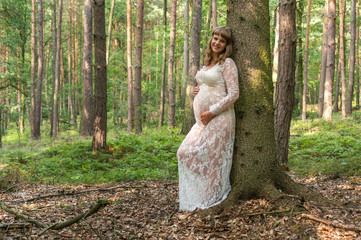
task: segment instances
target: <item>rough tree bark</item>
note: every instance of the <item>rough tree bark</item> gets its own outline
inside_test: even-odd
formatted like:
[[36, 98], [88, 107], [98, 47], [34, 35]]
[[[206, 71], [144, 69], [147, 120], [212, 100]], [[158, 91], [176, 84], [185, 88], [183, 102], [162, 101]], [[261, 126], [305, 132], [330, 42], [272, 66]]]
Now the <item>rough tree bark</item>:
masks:
[[310, 18], [310, 11], [311, 5], [310, 7], [311, 2], [312, 1], [308, 0], [307, 13], [307, 20], [306, 31], [305, 48], [304, 67], [304, 79], [302, 105], [302, 120], [306, 120], [307, 110], [307, 94], [308, 88], [307, 90], [308, 82], [308, 56], [309, 38]]
[[42, 110], [43, 81], [44, 65], [44, 34], [43, 29], [44, 31], [43, 10], [43, 2], [42, 0], [38, 0], [38, 21], [39, 25], [38, 34], [38, 75], [36, 91], [36, 96], [34, 116], [34, 132], [32, 136], [34, 141], [35, 140], [40, 140], [40, 129]]
[[275, 117], [275, 128], [277, 151], [277, 156], [281, 164], [288, 164], [288, 149], [290, 133], [290, 128], [292, 115], [294, 104], [295, 71], [296, 63], [296, 46], [297, 42], [296, 21], [296, 0], [280, 0], [279, 11], [279, 52], [277, 82], [275, 108], [276, 106]]
[[186, 92], [189, 79], [189, 32], [188, 34], [189, 28], [189, 0], [185, 0], [184, 19], [185, 23], [184, 38], [183, 59], [183, 75], [182, 94], [182, 99], [181, 108], [183, 109], [185, 108]]
[[352, 112], [352, 106], [353, 98], [354, 86], [355, 66], [355, 51], [356, 31], [356, 0], [351, 0], [351, 32], [350, 53], [350, 58], [349, 73], [348, 92], [346, 110], [346, 114], [351, 116]]
[[298, 37], [297, 44], [297, 51], [296, 51], [298, 54], [297, 59], [297, 63], [296, 84], [296, 96], [295, 101], [296, 99], [296, 105], [300, 108], [298, 109], [302, 110], [302, 103], [301, 99], [303, 91], [303, 56], [302, 47], [303, 43], [302, 34], [302, 29], [303, 31], [302, 24], [303, 8], [303, 1], [299, 1], [298, 0], [296, 9], [297, 13], [296, 19], [297, 25], [297, 33]]
[[285, 194], [303, 194], [309, 191], [306, 188], [294, 182], [281, 168], [277, 156], [274, 128], [274, 123], [272, 72], [270, 46], [269, 8], [268, 1], [256, 0], [243, 0], [237, 1], [227, 0], [227, 24], [233, 29], [234, 49], [232, 56], [238, 68], [240, 89], [240, 98], [235, 105], [235, 110], [237, 118], [236, 125], [236, 136], [232, 170], [231, 175], [232, 189], [227, 199], [219, 207], [236, 204], [239, 199], [261, 198], [276, 199]]
[[325, 82], [324, 103], [324, 107], [323, 118], [327, 121], [332, 121], [332, 100], [333, 86], [335, 66], [335, 27], [336, 11], [335, 0], [329, 0], [328, 7], [328, 36], [327, 40], [328, 44], [327, 51], [327, 58], [326, 77]]
[[340, 21], [340, 41], [339, 46], [340, 44], [339, 55], [340, 63], [341, 83], [341, 106], [342, 118], [345, 119], [347, 115], [346, 114], [346, 87], [347, 89], [346, 83], [345, 68], [345, 64], [344, 57], [345, 59], [344, 44], [344, 30], [345, 14], [346, 0], [341, 0], [339, 1]]
[[32, 4], [31, 25], [31, 89], [30, 108], [31, 106], [30, 113], [30, 117], [29, 121], [31, 132], [31, 139], [35, 140], [36, 139], [35, 134], [34, 124], [35, 114], [35, 104], [36, 84], [36, 62], [35, 64], [36, 58], [36, 0], [32, 0]]
[[172, 0], [171, 17], [171, 26], [170, 37], [169, 50], [168, 71], [168, 84], [169, 106], [169, 120], [168, 127], [170, 128], [175, 127], [175, 99], [174, 68], [174, 63], [175, 55], [174, 57], [175, 46], [176, 24], [176, 14], [177, 0]]
[[93, 151], [98, 151], [106, 147], [107, 127], [107, 78], [106, 55], [106, 44], [105, 21], [105, 0], [96, 0], [93, 2], [94, 18], [94, 38], [95, 60], [95, 85], [94, 100], [95, 104], [94, 119], [94, 128], [93, 143], [92, 147]]
[[131, 30], [131, 0], [127, 0], [127, 72], [128, 92], [128, 118], [127, 129], [130, 133], [134, 127], [134, 119], [133, 121], [134, 113], [133, 90], [132, 71], [132, 52], [131, 47], [132, 49]]
[[164, 26], [163, 39], [163, 46], [162, 65], [162, 71], [161, 90], [160, 110], [159, 127], [163, 126], [164, 122], [164, 115], [165, 95], [165, 87], [166, 67], [166, 39], [167, 19], [167, 0], [164, 0], [163, 9], [163, 22]]
[[142, 111], [141, 109], [142, 105], [141, 82], [142, 62], [142, 58], [143, 36], [143, 26], [144, 0], [137, 0], [137, 18], [135, 38], [136, 43], [135, 44], [135, 55], [134, 86], [134, 104], [135, 112], [134, 116], [135, 122], [135, 129], [136, 133], [142, 133]]
[[61, 33], [62, 17], [63, 1], [59, 0], [58, 15], [58, 25], [56, 35], [56, 47], [55, 68], [55, 76], [53, 86], [54, 87], [53, 94], [53, 98], [52, 103], [53, 101], [52, 110], [52, 130], [51, 137], [53, 138], [57, 138], [58, 128], [58, 107], [59, 103], [58, 96], [60, 77], [60, 62], [61, 40]]
[[85, 0], [84, 7], [84, 35], [83, 58], [83, 106], [82, 123], [81, 132], [80, 130], [82, 136], [92, 136], [94, 131], [94, 126], [93, 103], [93, 94], [92, 71], [92, 0]]
[[202, 0], [193, 0], [192, 20], [190, 42], [190, 69], [189, 73], [190, 75], [189, 84], [186, 91], [187, 95], [186, 98], [185, 109], [182, 128], [181, 133], [183, 134], [187, 134], [195, 123], [195, 119], [193, 111], [193, 89], [197, 84], [195, 77], [200, 65], [200, 48], [201, 28], [202, 18], [201, 20], [202, 12]]
[[324, 95], [324, 90], [326, 73], [327, 55], [327, 27], [328, 19], [327, 15], [328, 11], [328, 0], [325, 0], [324, 16], [323, 31], [323, 39], [322, 50], [321, 65], [320, 80], [319, 87], [318, 114], [318, 118], [321, 118], [323, 113]]
[[108, 27], [108, 35], [106, 47], [106, 60], [107, 66], [109, 63], [109, 52], [111, 40], [112, 28], [112, 23], [113, 19], [114, 11], [115, 0], [112, 0], [111, 4], [111, 8], [110, 13]]

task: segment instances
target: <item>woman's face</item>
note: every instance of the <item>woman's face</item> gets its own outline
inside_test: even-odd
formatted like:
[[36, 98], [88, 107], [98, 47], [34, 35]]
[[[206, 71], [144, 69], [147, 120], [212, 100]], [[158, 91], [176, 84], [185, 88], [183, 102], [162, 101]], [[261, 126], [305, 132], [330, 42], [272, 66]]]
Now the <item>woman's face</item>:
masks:
[[214, 53], [218, 55], [225, 49], [226, 45], [226, 39], [219, 35], [213, 35], [212, 37], [211, 44], [211, 48], [213, 52]]

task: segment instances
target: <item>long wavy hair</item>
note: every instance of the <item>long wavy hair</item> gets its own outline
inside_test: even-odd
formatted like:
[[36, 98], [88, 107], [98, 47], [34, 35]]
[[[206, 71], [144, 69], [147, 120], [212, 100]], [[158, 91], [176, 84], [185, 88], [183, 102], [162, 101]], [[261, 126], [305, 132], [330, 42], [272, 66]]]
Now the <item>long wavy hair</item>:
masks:
[[232, 53], [232, 35], [231, 30], [229, 27], [219, 26], [214, 29], [212, 33], [211, 38], [207, 46], [205, 57], [204, 61], [206, 66], [210, 65], [213, 59], [213, 51], [211, 47], [211, 43], [214, 35], [216, 35], [220, 36], [226, 40], [226, 46], [224, 50], [222, 51], [218, 57], [217, 61], [218, 61], [220, 65], [222, 65], [228, 56], [229, 57]]

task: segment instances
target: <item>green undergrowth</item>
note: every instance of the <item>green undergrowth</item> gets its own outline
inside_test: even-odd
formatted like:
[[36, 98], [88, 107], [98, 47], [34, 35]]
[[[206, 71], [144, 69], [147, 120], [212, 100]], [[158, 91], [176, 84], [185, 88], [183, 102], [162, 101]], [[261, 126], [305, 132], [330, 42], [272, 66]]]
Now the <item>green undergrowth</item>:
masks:
[[108, 149], [97, 153], [92, 152], [91, 147], [91, 138], [80, 138], [75, 134], [62, 135], [55, 141], [46, 138], [39, 142], [35, 142], [31, 141], [15, 148], [15, 143], [8, 145], [2, 150], [0, 150], [0, 165], [7, 166], [2, 170], [0, 170], [0, 181], [9, 178], [9, 175], [17, 175], [21, 176], [22, 180], [51, 184], [57, 183], [66, 184], [95, 183], [126, 181], [145, 179], [175, 179], [178, 177], [177, 172], [177, 165], [176, 152], [183, 138], [177, 132], [165, 129], [146, 129], [142, 135], [130, 134], [120, 131], [111, 131], [108, 136]]
[[291, 135], [289, 147], [289, 166], [298, 174], [311, 176], [318, 174], [322, 174], [334, 177], [361, 175], [361, 113], [355, 112], [352, 116], [343, 120], [339, 114], [334, 115], [333, 120], [329, 122], [319, 119], [315, 119], [304, 121], [298, 120], [292, 121], [291, 131]]

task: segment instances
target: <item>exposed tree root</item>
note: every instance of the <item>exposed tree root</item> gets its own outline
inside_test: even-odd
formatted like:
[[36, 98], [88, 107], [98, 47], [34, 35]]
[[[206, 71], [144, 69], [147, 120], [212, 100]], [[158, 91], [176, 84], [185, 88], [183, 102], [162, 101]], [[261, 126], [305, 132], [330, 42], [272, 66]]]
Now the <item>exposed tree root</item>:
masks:
[[301, 217], [305, 218], [322, 223], [328, 225], [338, 228], [340, 228], [357, 232], [361, 232], [361, 227], [351, 226], [338, 223], [334, 223], [334, 222], [319, 218], [315, 216], [308, 214], [301, 214]]

